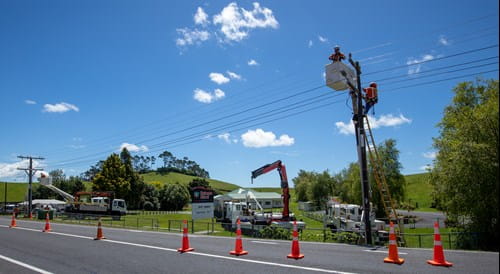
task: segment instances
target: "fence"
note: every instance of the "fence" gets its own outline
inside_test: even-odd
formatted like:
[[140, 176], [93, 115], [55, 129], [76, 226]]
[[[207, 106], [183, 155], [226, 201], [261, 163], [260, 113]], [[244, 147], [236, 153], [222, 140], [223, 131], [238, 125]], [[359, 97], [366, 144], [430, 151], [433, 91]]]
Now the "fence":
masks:
[[[183, 226], [183, 220], [165, 219], [128, 216], [117, 221], [110, 217], [101, 218], [101, 221], [104, 226], [156, 231], [173, 232], [182, 232]], [[326, 242], [335, 242], [355, 244], [362, 242], [361, 238], [358, 234], [350, 232], [335, 232], [328, 228], [305, 228], [299, 232], [299, 239], [303, 241]], [[225, 236], [233, 236], [236, 231], [231, 223], [221, 223], [217, 222], [213, 219], [210, 221], [204, 221], [190, 220], [186, 218], [188, 223], [189, 233]], [[257, 225], [246, 226], [242, 224], [242, 229], [243, 235], [247, 237], [291, 240], [291, 228], [282, 228], [273, 226]], [[462, 248], [473, 249], [478, 249], [478, 239], [479, 233], [450, 232], [446, 233], [441, 233], [441, 239], [444, 248], [451, 249]], [[418, 248], [433, 248], [434, 235], [431, 233], [403, 233], [406, 243], [405, 247]], [[97, 225], [97, 220], [96, 216], [84, 216], [84, 218], [74, 219], [58, 215], [57, 221], [89, 225]], [[383, 245], [382, 240], [374, 244]], [[464, 238], [467, 241], [464, 246]], [[192, 217], [188, 215], [185, 217]]]

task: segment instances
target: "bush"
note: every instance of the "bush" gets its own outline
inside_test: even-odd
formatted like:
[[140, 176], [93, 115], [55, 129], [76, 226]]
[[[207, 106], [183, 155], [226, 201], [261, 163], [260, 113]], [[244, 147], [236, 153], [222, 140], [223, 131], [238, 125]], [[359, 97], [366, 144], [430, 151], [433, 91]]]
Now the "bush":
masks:
[[341, 232], [334, 234], [334, 239], [338, 242], [340, 243], [357, 244], [360, 238], [360, 235], [356, 233], [352, 232]]
[[268, 226], [263, 229], [259, 231], [260, 237], [264, 238], [273, 239], [282, 239], [286, 240], [290, 238], [290, 231], [279, 227], [269, 226]]

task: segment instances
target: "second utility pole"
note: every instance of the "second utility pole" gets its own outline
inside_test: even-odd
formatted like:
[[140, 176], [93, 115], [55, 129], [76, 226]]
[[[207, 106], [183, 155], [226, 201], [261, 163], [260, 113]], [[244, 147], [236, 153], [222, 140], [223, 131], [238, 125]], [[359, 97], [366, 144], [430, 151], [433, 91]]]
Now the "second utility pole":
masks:
[[33, 159], [43, 160], [45, 159], [41, 157], [23, 156], [18, 156], [18, 158], [25, 159], [29, 159], [29, 168], [16, 168], [19, 170], [24, 170], [28, 176], [29, 178], [28, 200], [27, 216], [31, 219], [32, 199], [32, 178], [36, 171], [44, 170], [42, 169], [33, 168]]
[[[360, 77], [361, 71], [360, 66], [358, 61], [354, 62], [350, 53], [349, 55], [349, 61], [356, 71], [357, 85], [357, 90], [352, 90], [356, 95], [352, 94], [353, 106], [357, 104], [357, 108], [353, 108], [354, 112], [353, 121], [355, 125], [357, 141], [358, 157], [360, 169], [362, 197], [363, 213], [363, 220], [365, 231], [365, 240], [367, 245], [372, 245], [372, 237], [370, 216], [371, 212], [370, 204], [371, 196], [370, 185], [368, 179], [366, 148], [366, 135], [364, 125], [364, 113], [362, 97], [362, 90]], [[357, 102], [353, 101], [357, 98]]]

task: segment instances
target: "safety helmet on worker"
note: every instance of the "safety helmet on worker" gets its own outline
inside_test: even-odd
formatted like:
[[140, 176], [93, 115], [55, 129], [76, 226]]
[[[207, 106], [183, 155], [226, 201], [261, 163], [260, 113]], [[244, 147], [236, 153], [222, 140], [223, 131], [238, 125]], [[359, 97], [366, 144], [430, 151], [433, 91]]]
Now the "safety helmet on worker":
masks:
[[337, 44], [334, 48], [334, 50], [339, 50], [340, 48]]
[[377, 88], [377, 84], [375, 82], [371, 82], [369, 86], [372, 87]]

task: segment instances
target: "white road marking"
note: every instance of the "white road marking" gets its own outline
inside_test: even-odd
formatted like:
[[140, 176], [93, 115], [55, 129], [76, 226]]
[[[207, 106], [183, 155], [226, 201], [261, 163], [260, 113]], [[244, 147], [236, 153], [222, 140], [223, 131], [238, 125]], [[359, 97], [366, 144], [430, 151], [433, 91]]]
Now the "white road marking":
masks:
[[[388, 253], [388, 251], [374, 250], [362, 250], [367, 252], [382, 253]], [[400, 254], [406, 255], [409, 253], [401, 252], [397, 252]]]
[[[290, 265], [278, 263], [262, 261], [231, 257], [224, 256], [206, 253], [194, 252], [188, 252], [182, 254], [188, 254], [229, 260], [245, 262], [267, 265], [287, 268], [291, 268], [311, 271], [328, 273], [345, 274], [354, 274], [356, 273], [332, 270], [319, 268], [298, 266], [296, 265]], [[148, 245], [129, 242], [120, 241], [105, 239], [99, 241], [126, 245], [146, 248], [167, 251], [174, 252], [178, 253], [177, 249], [168, 248]], [[64, 236], [80, 238], [85, 239], [94, 239], [91, 237], [83, 236], [79, 235], [63, 233], [55, 232], [50, 232], [46, 234], [52, 234]], [[40, 232], [40, 230], [27, 228], [17, 227], [17, 229], [25, 230], [29, 231]], [[9, 226], [0, 225], [0, 227], [7, 227]]]
[[254, 243], [268, 244], [275, 245], [279, 243], [274, 242], [270, 242], [260, 241], [250, 241]]
[[0, 254], [0, 259], [6, 260], [7, 261], [18, 265], [29, 269], [36, 272], [44, 274], [51, 274], [53, 273], [36, 267], [11, 258], [1, 255]]

